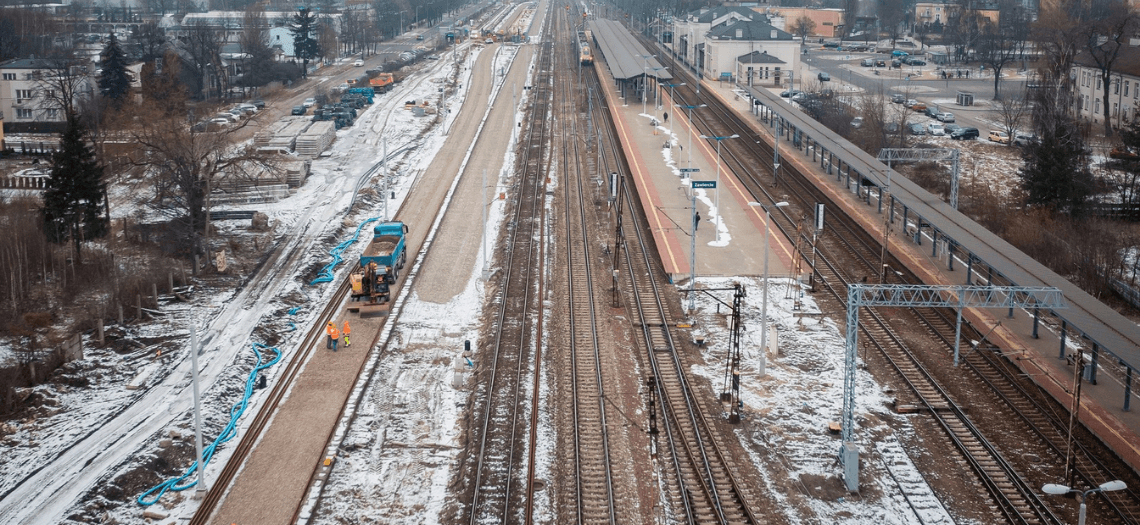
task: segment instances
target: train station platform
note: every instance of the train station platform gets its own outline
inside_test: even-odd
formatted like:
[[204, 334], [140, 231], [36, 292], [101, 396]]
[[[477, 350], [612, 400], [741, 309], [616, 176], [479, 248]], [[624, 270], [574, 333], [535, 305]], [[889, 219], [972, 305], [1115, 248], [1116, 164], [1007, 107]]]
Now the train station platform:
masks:
[[[682, 110], [673, 110], [668, 91], [662, 88], [659, 106], [652, 100], [624, 99], [609, 71], [603, 57], [597, 57], [595, 67], [601, 80], [603, 94], [614, 118], [619, 140], [630, 167], [627, 180], [637, 191], [650, 225], [665, 271], [675, 283], [689, 280], [692, 237], [693, 192], [696, 191], [696, 210], [700, 217], [696, 230], [696, 276], [739, 276], [763, 274], [763, 256], [764, 214], [761, 208], [749, 206], [750, 197], [732, 172], [722, 165], [717, 189], [691, 189], [690, 181], [717, 181], [717, 155], [715, 142], [702, 139]], [[794, 248], [773, 229], [770, 239], [769, 276], [788, 276]], [[690, 166], [699, 172], [681, 172]]]
[[[996, 346], [1029, 377], [1067, 408], [1073, 404], [1075, 354], [1084, 353], [1086, 364], [1097, 359], [1096, 348], [1085, 342], [1076, 341], [1078, 335], [1066, 331], [1060, 319], [1042, 314], [1035, 328], [1033, 312], [1022, 311], [966, 309], [962, 315], [983, 333], [989, 332], [987, 343]], [[1132, 385], [1132, 372], [1106, 354], [1100, 354], [1099, 372], [1082, 380], [1079, 420], [1135, 470], [1140, 472], [1140, 414], [1130, 409], [1137, 395]], [[850, 191], [844, 181], [829, 173], [804, 149], [787, 148], [780, 161], [792, 164], [869, 232], [881, 239], [884, 233], [886, 206], [880, 211], [874, 199]], [[929, 238], [917, 245], [910, 234], [899, 234], [897, 216], [895, 230], [889, 237], [889, 252], [929, 285], [965, 285], [967, 266], [960, 261], [951, 268], [947, 261], [956, 254], [933, 249]], [[770, 143], [773, 139], [773, 129], [753, 113], [750, 98], [733, 84], [705, 80], [700, 88], [734, 109], [758, 134]], [[974, 271], [975, 283], [988, 282], [978, 266]], [[971, 341], [962, 341], [963, 352], [970, 349]]]

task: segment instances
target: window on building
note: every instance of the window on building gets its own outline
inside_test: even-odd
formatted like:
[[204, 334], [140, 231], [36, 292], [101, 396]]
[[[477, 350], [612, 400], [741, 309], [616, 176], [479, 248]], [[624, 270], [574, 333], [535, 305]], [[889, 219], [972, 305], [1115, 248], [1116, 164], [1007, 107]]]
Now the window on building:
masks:
[[17, 109], [17, 119], [32, 119], [32, 109]]
[[16, 92], [17, 103], [21, 103], [29, 99], [33, 98], [33, 90], [27, 90], [17, 89]]
[[1124, 97], [1128, 97], [1129, 95], [1130, 81], [1125, 80], [1124, 85]]
[[46, 109], [45, 112], [45, 120], [59, 120], [59, 109]]
[[5, 80], [16, 80], [16, 74], [14, 73], [3, 73], [2, 79]]
[[1112, 116], [1115, 117], [1118, 115], [1119, 109], [1119, 104], [1117, 103], [1113, 103]]
[[1095, 107], [1094, 112], [1099, 114], [1101, 110], [1100, 107], [1101, 100], [1098, 98], [1096, 99], [1095, 100]]
[[1101, 90], [1102, 88], [1102, 78], [1098, 77], [1097, 76], [1096, 83], [1096, 88], [1097, 90]]

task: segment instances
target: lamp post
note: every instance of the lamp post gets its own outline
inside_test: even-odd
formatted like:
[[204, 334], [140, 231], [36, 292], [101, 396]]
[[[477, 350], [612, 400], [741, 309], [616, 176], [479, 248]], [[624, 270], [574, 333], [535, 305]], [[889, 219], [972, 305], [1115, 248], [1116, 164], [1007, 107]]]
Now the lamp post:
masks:
[[648, 78], [648, 72], [649, 68], [648, 63], [648, 59], [657, 55], [639, 55], [644, 60], [643, 71], [645, 75], [643, 79], [642, 93], [643, 105], [643, 114], [646, 113], [645, 103], [647, 98]]
[[765, 213], [765, 224], [764, 245], [763, 268], [762, 311], [761, 343], [760, 362], [759, 367], [760, 375], [763, 376], [766, 362], [768, 324], [767, 316], [768, 278], [769, 274], [768, 267], [768, 262], [770, 222], [770, 207], [783, 207], [788, 205], [787, 201], [783, 201], [768, 205], [757, 202], [748, 202], [749, 206], [762, 208]]
[[[692, 119], [692, 110], [707, 107], [707, 104], [701, 104], [697, 105], [678, 105], [678, 107], [688, 110], [688, 119], [691, 127]], [[692, 136], [692, 130], [689, 131], [688, 138], [689, 152], [687, 158], [687, 168], [691, 171]], [[689, 171], [685, 173], [692, 173]]]
[[1086, 499], [1088, 495], [1097, 492], [1105, 492], [1123, 490], [1127, 488], [1126, 482], [1119, 480], [1115, 480], [1106, 482], [1095, 488], [1083, 491], [1058, 484], [1047, 484], [1042, 487], [1043, 492], [1050, 495], [1064, 495], [1070, 493], [1076, 493], [1080, 502], [1079, 510], [1078, 525], [1085, 525], [1086, 513]]
[[[670, 102], [674, 101], [674, 88], [679, 86], [683, 86], [687, 84], [683, 83], [671, 83], [664, 85], [670, 89]], [[672, 138], [673, 132], [673, 124], [670, 120], [670, 135]]]
[[714, 240], [719, 243], [719, 227], [722, 221], [722, 215], [719, 206], [719, 195], [720, 161], [721, 157], [720, 154], [721, 144], [721, 140], [738, 138], [739, 134], [734, 134], [730, 136], [712, 136], [700, 135], [704, 139], [712, 139], [717, 141], [717, 162], [716, 173], [717, 189], [714, 204], [716, 210], [716, 218], [714, 234]]
[[664, 67], [656, 67], [650, 69], [654, 72], [655, 94], [655, 111], [660, 108], [659, 91], [659, 79], [658, 72], [667, 69]]

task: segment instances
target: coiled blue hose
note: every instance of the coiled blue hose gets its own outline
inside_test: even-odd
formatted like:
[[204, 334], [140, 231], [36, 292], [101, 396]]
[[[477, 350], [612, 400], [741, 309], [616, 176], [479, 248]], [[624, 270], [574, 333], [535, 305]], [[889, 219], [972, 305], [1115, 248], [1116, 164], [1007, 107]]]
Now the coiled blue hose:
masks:
[[370, 218], [364, 221], [360, 224], [351, 238], [340, 243], [329, 252], [333, 260], [320, 271], [317, 278], [310, 282], [310, 286], [320, 283], [330, 282], [334, 279], [333, 269], [343, 261], [341, 256], [345, 250], [353, 244], [358, 239], [363, 228], [369, 224], [378, 220], [380, 218]]
[[[237, 433], [237, 424], [247, 407], [255, 386], [255, 382], [260, 371], [273, 365], [280, 361], [282, 354], [276, 347], [271, 347], [258, 343], [252, 343], [252, 349], [257, 358], [257, 362], [247, 378], [243, 398], [230, 409], [230, 420], [219, 436], [203, 450], [203, 459], [207, 466], [218, 446], [232, 439]], [[142, 494], [136, 500], [138, 504], [145, 507], [155, 504], [168, 491], [181, 491], [196, 486], [198, 480], [187, 481], [196, 471], [198, 463], [196, 460], [181, 476], [167, 480], [153, 487]], [[264, 362], [261, 350], [268, 350], [274, 353], [273, 359]]]

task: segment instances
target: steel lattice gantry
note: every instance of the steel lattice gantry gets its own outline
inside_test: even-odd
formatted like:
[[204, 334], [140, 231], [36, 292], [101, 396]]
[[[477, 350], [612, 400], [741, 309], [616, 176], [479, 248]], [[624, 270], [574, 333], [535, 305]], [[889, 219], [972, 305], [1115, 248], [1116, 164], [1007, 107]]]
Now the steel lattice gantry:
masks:
[[[950, 161], [952, 166], [949, 204], [953, 209], [958, 210], [959, 164], [959, 150], [950, 148], [883, 148], [878, 155], [878, 160], [886, 162], [888, 167], [886, 188], [889, 192], [890, 186], [891, 162], [946, 161]], [[881, 211], [881, 193], [879, 206]]]
[[1036, 308], [1050, 310], [1066, 308], [1066, 303], [1060, 289], [1052, 287], [1022, 287], [942, 285], [938, 286], [923, 285], [861, 284], [850, 284], [848, 288], [843, 409], [842, 422], [842, 442], [840, 454], [844, 477], [848, 490], [853, 492], [858, 489], [858, 448], [853, 438], [858, 324], [858, 312], [861, 307], [952, 307], [957, 309], [957, 322], [954, 346], [954, 365], [958, 364], [962, 310], [966, 308]]

